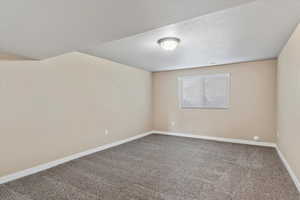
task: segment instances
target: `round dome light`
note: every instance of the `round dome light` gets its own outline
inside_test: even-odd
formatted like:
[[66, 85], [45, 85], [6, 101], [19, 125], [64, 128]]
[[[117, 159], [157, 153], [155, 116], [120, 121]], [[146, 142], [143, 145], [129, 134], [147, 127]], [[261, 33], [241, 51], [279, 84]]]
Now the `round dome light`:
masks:
[[179, 43], [180, 43], [180, 39], [179, 38], [171, 37], [165, 37], [167, 38], [162, 38], [157, 41], [161, 48], [165, 50], [170, 51], [175, 50]]

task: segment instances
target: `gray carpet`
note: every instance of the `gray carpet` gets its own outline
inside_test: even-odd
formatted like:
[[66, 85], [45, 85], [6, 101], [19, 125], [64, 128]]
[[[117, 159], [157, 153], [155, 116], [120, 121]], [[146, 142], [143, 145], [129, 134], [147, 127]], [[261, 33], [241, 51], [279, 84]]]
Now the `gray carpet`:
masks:
[[138, 140], [109, 149], [59, 166], [46, 171], [14, 181], [0, 186], [0, 200], [7, 200], [136, 200], [300, 200], [299, 195], [291, 179], [276, 153], [275, 149], [271, 148], [226, 143], [159, 135], [154, 134]]

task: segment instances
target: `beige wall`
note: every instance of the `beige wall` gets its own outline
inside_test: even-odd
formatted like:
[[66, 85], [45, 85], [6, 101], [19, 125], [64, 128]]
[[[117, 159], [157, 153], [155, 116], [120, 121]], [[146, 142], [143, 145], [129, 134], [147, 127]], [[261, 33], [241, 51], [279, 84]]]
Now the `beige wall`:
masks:
[[[5, 175], [41, 164], [108, 143], [146, 132], [152, 130], [151, 118], [152, 114], [151, 101], [151, 73], [142, 70], [129, 67], [106, 60], [78, 53], [72, 53], [42, 61], [16, 61], [10, 62], [0, 61], [0, 124], [0, 176]], [[105, 129], [109, 129], [109, 135], [104, 134]]]
[[278, 59], [278, 113], [277, 117], [278, 131], [278, 144], [280, 149], [286, 158], [288, 162], [300, 181], [300, 28], [299, 24], [297, 28], [288, 42], [281, 53]]
[[[275, 92], [276, 80], [276, 60], [261, 61], [227, 65], [205, 68], [198, 68], [186, 70], [179, 70], [153, 73], [153, 103], [154, 109], [153, 122], [154, 130], [178, 132], [210, 136], [240, 139], [251, 139], [256, 135], [260, 137], [263, 141], [273, 142], [276, 140], [275, 119], [275, 100], [276, 96]], [[230, 100], [231, 107], [228, 109], [183, 109], [179, 108], [178, 97], [178, 83], [177, 78], [184, 75], [193, 75], [207, 73], [221, 73], [224, 72], [231, 72], [231, 89]], [[171, 122], [175, 122], [175, 126], [171, 126]]]

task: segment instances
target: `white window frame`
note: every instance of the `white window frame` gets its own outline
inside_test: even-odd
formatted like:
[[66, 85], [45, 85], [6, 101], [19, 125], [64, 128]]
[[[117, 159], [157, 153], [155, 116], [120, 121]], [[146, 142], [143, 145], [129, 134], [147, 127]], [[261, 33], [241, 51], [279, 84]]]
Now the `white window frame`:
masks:
[[[230, 99], [231, 81], [231, 74], [229, 73], [218, 73], [216, 74], [203, 74], [186, 76], [178, 77], [178, 87], [179, 107], [183, 109], [226, 109], [230, 108]], [[227, 83], [228, 85], [226, 93], [227, 94], [226, 97], [227, 104], [225, 105], [215, 106], [205, 105], [193, 106], [189, 106], [183, 105], [182, 86], [182, 81], [185, 79], [190, 79], [195, 78], [195, 79], [199, 78], [214, 77], [218, 77], [221, 76], [227, 77]], [[203, 90], [204, 90], [205, 93], [205, 87]]]

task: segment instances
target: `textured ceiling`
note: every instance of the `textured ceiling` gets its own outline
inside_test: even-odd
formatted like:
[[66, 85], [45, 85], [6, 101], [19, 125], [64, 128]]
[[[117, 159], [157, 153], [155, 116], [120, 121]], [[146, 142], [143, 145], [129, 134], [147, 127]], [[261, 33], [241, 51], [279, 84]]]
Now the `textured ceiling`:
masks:
[[99, 45], [104, 42], [110, 41], [122, 38], [163, 26], [209, 13], [251, 2], [252, 0], [150, 0], [86, 0], [24, 0], [2, 0], [0, 8], [0, 51], [6, 52], [36, 59], [41, 59], [50, 57], [65, 53]]
[[[273, 58], [277, 57], [281, 49], [288, 39], [291, 33], [300, 19], [300, 0], [259, 0], [250, 3], [231, 8], [229, 8], [178, 23], [112, 42], [82, 50], [83, 52], [132, 66], [143, 68], [150, 71], [156, 71], [176, 69], [223, 64]], [[181, 38], [181, 43], [175, 51], [171, 52], [163, 51], [156, 43], [158, 39], [169, 36], [173, 36]]]

